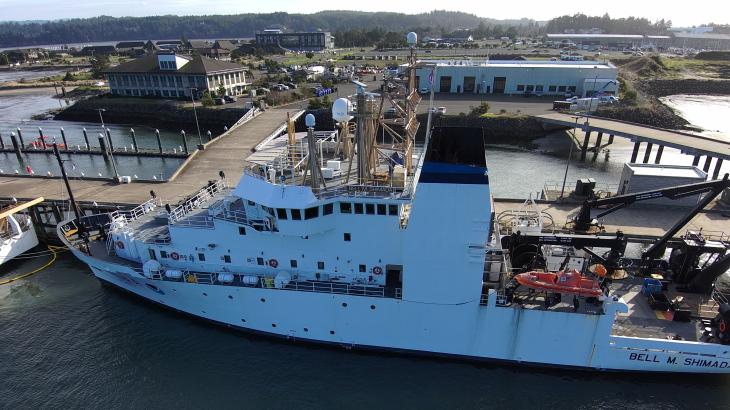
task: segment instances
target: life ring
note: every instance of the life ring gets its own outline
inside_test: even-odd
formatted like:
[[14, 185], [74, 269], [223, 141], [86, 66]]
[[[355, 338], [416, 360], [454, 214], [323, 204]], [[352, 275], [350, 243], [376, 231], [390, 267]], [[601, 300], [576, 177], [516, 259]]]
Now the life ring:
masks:
[[176, 252], [172, 252], [170, 255], [173, 260], [179, 260], [180, 257], [178, 253]]
[[379, 275], [383, 273], [382, 270], [382, 268], [378, 266], [375, 266], [372, 271], [375, 275]]
[[278, 264], [278, 262], [277, 260], [272, 258], [273, 259], [269, 259], [268, 263], [270, 267], [275, 268], [277, 268]]
[[120, 249], [124, 249], [125, 247], [124, 243], [121, 241], [117, 241], [116, 243], [116, 247]]
[[720, 332], [725, 333], [725, 332], [727, 328], [726, 324], [724, 320], [721, 320], [719, 324], [719, 328]]

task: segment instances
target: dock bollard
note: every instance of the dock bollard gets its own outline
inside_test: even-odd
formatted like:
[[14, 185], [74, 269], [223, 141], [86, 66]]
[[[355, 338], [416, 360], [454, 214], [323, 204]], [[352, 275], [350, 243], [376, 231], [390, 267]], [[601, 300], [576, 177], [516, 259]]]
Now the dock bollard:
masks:
[[110, 129], [108, 128], [106, 128], [106, 134], [108, 138], [109, 151], [112, 153], [113, 153], [114, 148], [111, 136]]
[[43, 134], [43, 131], [41, 127], [38, 127], [39, 137], [40, 142], [41, 140], [41, 145], [44, 150], [48, 148], [47, 147]]
[[181, 130], [181, 134], [184, 150], [185, 155], [187, 155], [189, 154], [188, 149], [188, 147], [186, 139], [186, 134], [184, 130]]
[[107, 150], [105, 138], [103, 134], [99, 133], [98, 139], [100, 146], [101, 153], [103, 154], [104, 159], [108, 161], [109, 159], [109, 155]]
[[61, 137], [66, 151], [69, 151], [70, 149], [66, 139], [65, 132], [63, 128], [62, 126], [60, 129]]
[[155, 129], [156, 138], [159, 152], [160, 156], [161, 154], [162, 156], [163, 152], [160, 135], [160, 131], [157, 129]]
[[210, 130], [208, 130], [207, 133], [207, 137], [210, 142], [212, 139], [212, 134]]
[[17, 156], [20, 157], [22, 156], [22, 149], [18, 142], [18, 141], [15, 134], [13, 133], [11, 133], [11, 142], [15, 151]]
[[136, 136], [135, 132], [133, 128], [130, 128], [130, 133], [132, 140], [133, 144], [133, 148], [136, 154], [138, 152], [138, 148], [137, 143]]
[[17, 130], [18, 136], [18, 141], [20, 145], [21, 150], [25, 148], [21, 130], [18, 126]]
[[86, 128], [83, 128], [82, 131], [85, 143], [86, 143], [86, 147], [87, 151], [90, 151], [91, 149], [90, 143], [89, 142]]

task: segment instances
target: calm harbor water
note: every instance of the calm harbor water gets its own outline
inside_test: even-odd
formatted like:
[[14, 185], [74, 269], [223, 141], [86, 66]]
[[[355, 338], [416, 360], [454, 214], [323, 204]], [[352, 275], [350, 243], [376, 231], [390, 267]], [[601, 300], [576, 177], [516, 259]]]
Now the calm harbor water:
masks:
[[[213, 326], [162, 309], [102, 285], [72, 256], [64, 252], [52, 267], [26, 279], [0, 287], [0, 408], [352, 408], [454, 408], [669, 409], [728, 408], [730, 400], [730, 377], [674, 376], [602, 374], [563, 370], [548, 370], [356, 352], [275, 341]], [[487, 150], [491, 181], [496, 196], [522, 197], [541, 188], [546, 179], [563, 181], [568, 139], [548, 136], [538, 141], [539, 148], [533, 152], [494, 146]], [[572, 185], [577, 177], [594, 177], [600, 182], [615, 183], [631, 151], [631, 144], [620, 144], [618, 138], [607, 161], [602, 153], [595, 162], [572, 162], [567, 184]], [[45, 263], [42, 259], [15, 261], [0, 268], [0, 276], [26, 272]], [[666, 150], [663, 162], [691, 163], [691, 158]]]

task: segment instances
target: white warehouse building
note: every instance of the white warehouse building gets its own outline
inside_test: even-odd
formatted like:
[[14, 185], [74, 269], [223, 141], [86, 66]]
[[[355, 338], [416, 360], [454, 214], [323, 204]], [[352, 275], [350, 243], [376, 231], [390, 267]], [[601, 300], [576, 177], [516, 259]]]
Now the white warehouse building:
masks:
[[612, 95], [618, 93], [617, 68], [609, 62], [585, 61], [512, 60], [506, 61], [490, 60], [486, 61], [464, 60], [436, 60], [428, 61], [422, 60], [418, 63], [430, 65], [417, 70], [417, 83], [420, 90], [431, 90], [430, 79], [432, 70], [434, 92], [447, 93], [507, 94], [563, 95], [568, 92], [581, 97], [590, 97], [594, 92]]

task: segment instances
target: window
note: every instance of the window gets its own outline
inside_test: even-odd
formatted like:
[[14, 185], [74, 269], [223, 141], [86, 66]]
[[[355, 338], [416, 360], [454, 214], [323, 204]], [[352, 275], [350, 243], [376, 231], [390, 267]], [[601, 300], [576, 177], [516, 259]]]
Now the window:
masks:
[[343, 239], [348, 242], [351, 241], [351, 234], [349, 233], [344, 233], [344, 237]]
[[333, 205], [332, 203], [328, 203], [328, 204], [323, 205], [323, 215], [329, 215], [333, 213]]
[[297, 268], [298, 265], [297, 260], [290, 260], [290, 267], [293, 268]]
[[517, 91], [524, 91], [525, 87], [524, 85], [517, 85]]
[[325, 263], [322, 261], [318, 261], [317, 266], [317, 268], [321, 270], [325, 269]]
[[555, 92], [557, 88], [558, 87], [554, 85], [550, 85], [548, 89], [549, 92]]
[[559, 92], [565, 92], [567, 87], [565, 86], [559, 86], [558, 89]]
[[577, 91], [576, 90], [576, 86], [568, 86], [568, 91], [573, 92]]
[[166, 251], [160, 251], [160, 257], [163, 258], [168, 258], [168, 255]]
[[240, 235], [246, 235], [246, 231], [245, 227], [242, 226], [238, 227], [239, 236]]
[[318, 207], [313, 207], [305, 209], [305, 219], [310, 220], [308, 219], [313, 219], [317, 217], [318, 217], [318, 213], [319, 209]]
[[207, 260], [205, 258], [205, 254], [201, 253], [198, 253], [198, 257], [199, 261], [203, 262], [203, 261]]
[[363, 204], [361, 203], [355, 203], [354, 206], [355, 210], [355, 214], [363, 214]]
[[255, 202], [248, 200], [247, 202], [249, 206], [255, 206]]
[[377, 214], [380, 215], [386, 215], [386, 205], [384, 204], [378, 204], [377, 207]]
[[388, 214], [392, 216], [394, 215], [397, 216], [398, 214], [398, 205], [388, 205]]
[[157, 259], [156, 257], [155, 250], [151, 248], [148, 249], [149, 253], [151, 259]]
[[287, 214], [286, 209], [282, 208], [277, 208], [277, 213], [278, 219], [283, 220], [287, 220]]
[[230, 255], [225, 254], [223, 258], [225, 263], [231, 263], [231, 259]]
[[366, 214], [370, 215], [374, 215], [375, 213], [375, 205], [370, 203], [369, 203], [365, 205], [366, 213]]
[[366, 272], [366, 265], [362, 264], [360, 264], [359, 267], [359, 272], [363, 273]]
[[542, 85], [536, 85], [535, 87], [535, 91], [538, 92], [543, 92], [544, 90], [544, 86]]
[[301, 220], [301, 210], [297, 209], [291, 209], [291, 214], [292, 220]]
[[257, 257], [257, 264], [260, 265], [264, 265], [264, 259], [261, 257]]
[[352, 212], [352, 204], [347, 202], [341, 202], [340, 205], [340, 213], [347, 214], [353, 213]]
[[526, 87], [526, 91], [529, 92], [535, 91], [534, 90], [534, 85], [527, 85]]

